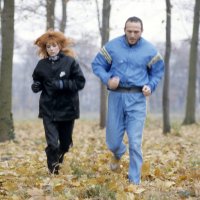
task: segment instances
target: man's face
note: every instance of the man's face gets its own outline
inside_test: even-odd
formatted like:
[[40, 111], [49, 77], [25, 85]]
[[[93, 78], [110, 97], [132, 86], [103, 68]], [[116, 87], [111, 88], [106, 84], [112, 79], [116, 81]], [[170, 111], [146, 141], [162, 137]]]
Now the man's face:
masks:
[[137, 43], [137, 42], [140, 38], [142, 33], [142, 29], [141, 24], [140, 22], [132, 22], [128, 21], [125, 26], [124, 30], [127, 40], [130, 45], [133, 45]]

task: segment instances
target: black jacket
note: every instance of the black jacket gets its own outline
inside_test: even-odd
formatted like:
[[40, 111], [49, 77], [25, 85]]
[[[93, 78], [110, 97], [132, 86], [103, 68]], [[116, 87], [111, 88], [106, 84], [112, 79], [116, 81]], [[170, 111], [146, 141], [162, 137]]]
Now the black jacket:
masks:
[[[85, 83], [85, 79], [83, 74], [79, 65], [74, 58], [65, 55], [61, 53], [59, 55], [59, 59], [55, 61], [52, 61], [47, 58], [40, 60], [37, 65], [34, 71], [32, 76], [34, 81], [39, 81], [42, 85], [42, 92], [40, 96], [39, 107], [39, 117], [48, 117], [54, 121], [65, 121], [74, 119], [79, 118], [79, 100], [78, 91], [84, 88]], [[55, 88], [52, 83], [56, 80], [62, 80], [63, 84], [63, 89]]]

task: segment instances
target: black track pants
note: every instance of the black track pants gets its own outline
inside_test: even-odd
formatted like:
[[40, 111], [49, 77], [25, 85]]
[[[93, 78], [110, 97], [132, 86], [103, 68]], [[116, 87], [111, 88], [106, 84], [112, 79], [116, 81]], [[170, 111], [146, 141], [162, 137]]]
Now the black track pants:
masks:
[[50, 120], [49, 118], [43, 118], [43, 123], [44, 127], [47, 146], [45, 149], [45, 150], [47, 157], [47, 164], [50, 171], [51, 172], [53, 172], [58, 164], [63, 162], [63, 158], [65, 153], [69, 151], [70, 145], [71, 147], [73, 143], [72, 139], [72, 135], [74, 124], [74, 120], [66, 121], [55, 122]]

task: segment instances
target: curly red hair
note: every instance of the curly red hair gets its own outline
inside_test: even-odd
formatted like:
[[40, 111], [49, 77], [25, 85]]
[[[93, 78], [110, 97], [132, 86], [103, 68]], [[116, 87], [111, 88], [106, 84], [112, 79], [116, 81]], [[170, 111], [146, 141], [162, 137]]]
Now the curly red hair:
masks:
[[69, 38], [65, 37], [65, 36], [62, 32], [50, 30], [47, 31], [47, 32], [42, 35], [38, 38], [37, 37], [36, 41], [33, 43], [39, 47], [38, 54], [43, 58], [49, 57], [48, 56], [46, 48], [47, 43], [50, 44], [58, 44], [62, 52], [66, 55], [68, 55], [74, 57], [75, 55], [72, 49], [68, 48], [73, 44], [73, 40]]

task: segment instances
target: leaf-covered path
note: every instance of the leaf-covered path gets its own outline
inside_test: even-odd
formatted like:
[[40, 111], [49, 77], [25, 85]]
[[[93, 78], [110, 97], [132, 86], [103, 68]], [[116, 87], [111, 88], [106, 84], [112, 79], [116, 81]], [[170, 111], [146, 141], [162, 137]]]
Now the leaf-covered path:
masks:
[[[200, 147], [200, 126], [196, 125], [180, 127], [174, 123], [172, 134], [163, 137], [159, 121], [152, 121], [148, 119], [145, 127], [143, 141], [143, 147], [144, 163], [142, 171], [142, 185], [138, 188], [128, 184], [127, 175], [129, 161], [128, 152], [126, 153], [121, 162], [121, 169], [117, 172], [111, 172], [109, 169], [109, 163], [111, 156], [105, 145], [105, 130], [99, 130], [97, 121], [79, 120], [76, 121], [73, 138], [74, 142], [74, 146], [66, 156], [59, 175], [55, 176], [48, 174], [46, 166], [46, 158], [44, 150], [45, 144], [43, 129], [41, 121], [30, 121], [16, 122], [15, 127], [16, 137], [15, 141], [10, 142], [0, 143], [0, 199], [22, 200], [26, 199], [33, 200], [77, 200], [81, 199], [104, 200], [114, 199], [121, 200], [155, 200], [200, 199], [200, 155], [199, 151]], [[128, 140], [125, 136], [125, 144]]]

